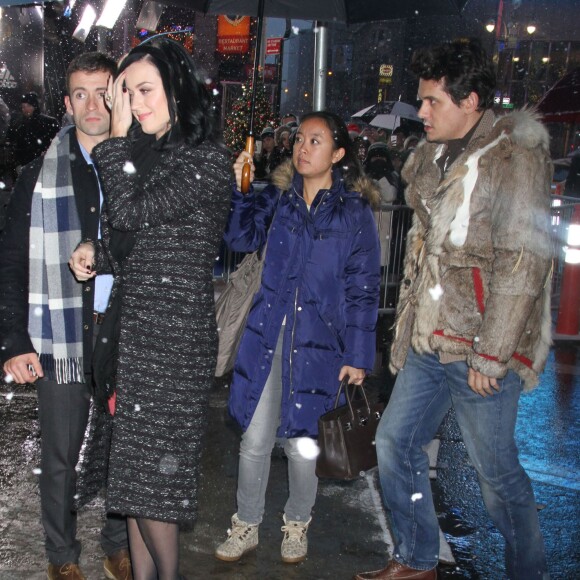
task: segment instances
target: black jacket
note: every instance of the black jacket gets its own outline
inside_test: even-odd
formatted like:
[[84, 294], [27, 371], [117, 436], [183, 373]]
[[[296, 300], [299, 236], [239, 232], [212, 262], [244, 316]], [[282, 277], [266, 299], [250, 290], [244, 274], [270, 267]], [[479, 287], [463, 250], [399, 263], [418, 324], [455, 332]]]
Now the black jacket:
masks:
[[[2, 364], [10, 358], [34, 351], [28, 332], [29, 252], [30, 216], [34, 188], [42, 166], [42, 157], [35, 160], [24, 168], [16, 184], [8, 209], [6, 226], [0, 237], [0, 346], [0, 360]], [[71, 159], [71, 170], [74, 192], [82, 230], [82, 239], [96, 239], [98, 233], [99, 209], [100, 203], [97, 177], [92, 165], [87, 164], [80, 148], [73, 128], [70, 141]], [[85, 372], [89, 374], [91, 367], [93, 332], [94, 280], [85, 283], [83, 295], [83, 351]]]

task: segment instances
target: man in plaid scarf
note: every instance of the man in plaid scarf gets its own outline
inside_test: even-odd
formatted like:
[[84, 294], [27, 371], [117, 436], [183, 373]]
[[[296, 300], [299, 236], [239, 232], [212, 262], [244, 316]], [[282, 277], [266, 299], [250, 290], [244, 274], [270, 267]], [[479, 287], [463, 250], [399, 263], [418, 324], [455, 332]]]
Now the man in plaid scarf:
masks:
[[[74, 119], [75, 126], [63, 128], [52, 142], [45, 155], [25, 167], [15, 187], [7, 217], [7, 223], [0, 242], [0, 357], [7, 380], [20, 384], [35, 383], [37, 388], [41, 441], [41, 473], [39, 478], [42, 523], [44, 527], [49, 579], [81, 580], [85, 578], [78, 565], [82, 545], [76, 538], [76, 514], [74, 508], [77, 463], [88, 419], [91, 394], [91, 362], [94, 340], [106, 309], [112, 281], [109, 276], [100, 276], [83, 284], [77, 283], [68, 267], [69, 256], [81, 239], [98, 237], [101, 196], [99, 181], [90, 157], [93, 147], [109, 137], [110, 115], [104, 99], [109, 77], [115, 73], [116, 63], [102, 53], [86, 53], [75, 58], [67, 70], [66, 110]], [[107, 556], [104, 563], [107, 578], [129, 580], [131, 575], [125, 519], [110, 515], [101, 533], [101, 544]]]

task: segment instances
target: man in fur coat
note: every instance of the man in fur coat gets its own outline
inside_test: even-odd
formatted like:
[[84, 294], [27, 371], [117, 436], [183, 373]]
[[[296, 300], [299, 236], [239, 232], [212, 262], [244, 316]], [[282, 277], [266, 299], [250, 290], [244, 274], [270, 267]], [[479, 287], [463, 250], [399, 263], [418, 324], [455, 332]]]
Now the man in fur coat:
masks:
[[410, 67], [419, 78], [420, 117], [424, 120], [426, 138], [410, 157], [403, 171], [407, 202], [415, 211], [412, 227], [408, 234], [404, 277], [398, 306], [390, 367], [398, 374], [394, 390], [375, 437], [383, 497], [391, 512], [395, 530], [394, 557], [384, 570], [357, 574], [356, 579], [435, 579], [439, 553], [438, 525], [428, 477], [429, 463], [423, 448], [434, 436], [447, 411], [453, 406], [471, 462], [476, 469], [486, 508], [506, 542], [505, 556], [506, 576], [523, 580], [549, 577], [533, 492], [529, 478], [519, 462], [514, 433], [520, 393], [535, 386], [546, 361], [550, 343], [550, 281], [552, 252], [549, 227], [551, 166], [547, 132], [531, 112], [525, 110], [497, 119], [492, 112], [495, 78], [492, 65], [476, 41], [457, 41], [415, 53]]

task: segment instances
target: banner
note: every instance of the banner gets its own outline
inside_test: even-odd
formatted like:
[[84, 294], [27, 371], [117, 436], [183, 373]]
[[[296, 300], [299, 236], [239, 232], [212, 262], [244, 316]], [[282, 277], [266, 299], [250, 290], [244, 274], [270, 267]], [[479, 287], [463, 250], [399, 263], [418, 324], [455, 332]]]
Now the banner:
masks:
[[266, 55], [279, 55], [281, 51], [282, 42], [283, 38], [281, 37], [271, 37], [267, 38], [266, 45]]
[[250, 42], [250, 16], [240, 16], [218, 15], [217, 40], [217, 51], [224, 54], [240, 54], [249, 52]]

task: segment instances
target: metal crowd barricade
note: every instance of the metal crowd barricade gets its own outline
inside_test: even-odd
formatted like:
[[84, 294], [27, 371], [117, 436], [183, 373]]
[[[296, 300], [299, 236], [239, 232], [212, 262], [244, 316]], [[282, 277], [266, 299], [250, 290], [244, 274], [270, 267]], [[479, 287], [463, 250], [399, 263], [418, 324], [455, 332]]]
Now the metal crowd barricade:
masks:
[[571, 219], [574, 212], [575, 208], [580, 202], [577, 198], [567, 197], [559, 195], [552, 195], [551, 219], [552, 239], [554, 256], [551, 297], [552, 295], [552, 308], [557, 310], [560, 300], [560, 292], [565, 260], [565, 250], [567, 245], [568, 231]]
[[[381, 292], [379, 308], [379, 314], [391, 314], [395, 312], [403, 270], [403, 265], [407, 232], [410, 228], [413, 211], [405, 205], [396, 205], [384, 204], [374, 212], [381, 244]], [[552, 307], [558, 308], [569, 224], [575, 207], [580, 203], [579, 199], [553, 195], [551, 211], [551, 229], [554, 252], [554, 261], [552, 283]], [[213, 277], [225, 283], [245, 254], [229, 251], [224, 244], [216, 263]], [[264, 183], [257, 186], [264, 187]]]
[[[245, 253], [238, 252], [234, 252], [228, 249], [225, 243], [223, 240], [214, 267], [214, 281], [218, 282], [218, 286], [222, 283], [227, 283], [230, 275], [234, 271], [245, 255]], [[262, 191], [269, 183], [262, 181], [254, 181], [252, 185], [255, 191], [258, 192]]]
[[[403, 268], [406, 235], [411, 223], [412, 210], [404, 205], [382, 205], [380, 209], [374, 212], [378, 227], [381, 245], [381, 282], [380, 313], [390, 313], [395, 311], [398, 297], [400, 281]], [[228, 250], [223, 243], [220, 253], [216, 260], [214, 271], [214, 279], [219, 283], [224, 283], [228, 281], [230, 275], [242, 259], [245, 254]], [[265, 184], [258, 184], [262, 188]]]
[[407, 233], [410, 228], [413, 210], [405, 205], [382, 204], [379, 210], [374, 212], [378, 230], [381, 247], [381, 293], [379, 307], [379, 314], [394, 313], [397, 304], [403, 267]]

